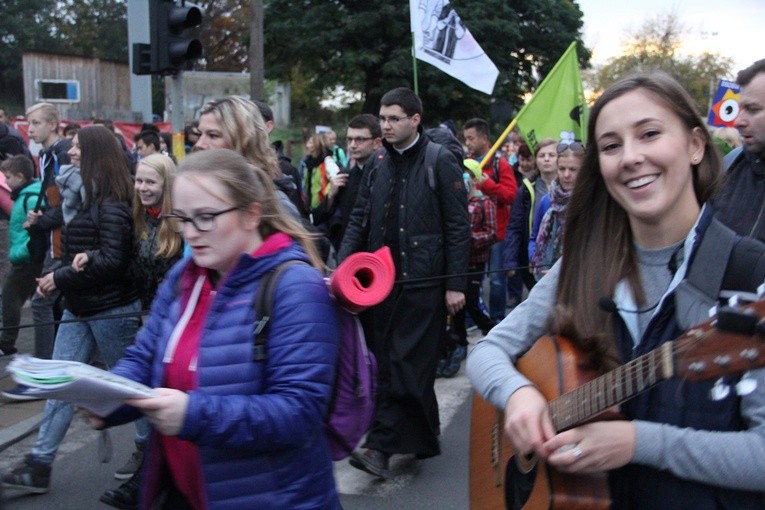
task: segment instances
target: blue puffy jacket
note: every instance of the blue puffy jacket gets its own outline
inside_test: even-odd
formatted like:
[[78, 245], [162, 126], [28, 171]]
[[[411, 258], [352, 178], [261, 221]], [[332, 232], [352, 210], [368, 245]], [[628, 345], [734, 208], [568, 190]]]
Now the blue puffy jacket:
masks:
[[[263, 257], [241, 256], [235, 269], [219, 282], [205, 324], [198, 355], [198, 388], [190, 392], [186, 417], [179, 438], [193, 442], [199, 448], [208, 507], [212, 509], [339, 509], [340, 505], [335, 486], [330, 456], [322, 425], [332, 390], [337, 351], [338, 323], [335, 310], [322, 276], [316, 269], [301, 264], [290, 267], [282, 274], [275, 291], [266, 361], [253, 362], [252, 339], [254, 316], [253, 299], [262, 274], [287, 260], [307, 258], [296, 242], [290, 247]], [[170, 335], [182, 312], [182, 306], [193, 282], [196, 266], [188, 257], [170, 271], [161, 285], [146, 324], [113, 372], [152, 387], [162, 386], [164, 378], [163, 356]], [[156, 486], [158, 473], [157, 442], [152, 439], [142, 485], [144, 496]], [[137, 417], [131, 408], [125, 407], [110, 417], [109, 422], [114, 423]]]

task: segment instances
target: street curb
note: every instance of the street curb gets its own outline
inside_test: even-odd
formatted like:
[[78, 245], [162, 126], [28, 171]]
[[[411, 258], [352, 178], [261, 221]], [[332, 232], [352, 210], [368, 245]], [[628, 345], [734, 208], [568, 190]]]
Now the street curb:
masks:
[[43, 416], [43, 413], [39, 413], [13, 425], [0, 430], [0, 452], [12, 445], [23, 439], [32, 433], [38, 428]]

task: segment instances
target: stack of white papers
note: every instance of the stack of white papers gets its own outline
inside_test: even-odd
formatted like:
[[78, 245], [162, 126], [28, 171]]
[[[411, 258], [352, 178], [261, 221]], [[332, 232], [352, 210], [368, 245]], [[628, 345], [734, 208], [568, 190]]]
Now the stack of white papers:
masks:
[[41, 359], [25, 355], [17, 355], [9, 364], [6, 369], [20, 386], [18, 392], [21, 398], [33, 396], [41, 398], [61, 400], [71, 402], [100, 416], [106, 416], [121, 406], [127, 398], [147, 398], [155, 396], [151, 388], [128, 379], [80, 362]]

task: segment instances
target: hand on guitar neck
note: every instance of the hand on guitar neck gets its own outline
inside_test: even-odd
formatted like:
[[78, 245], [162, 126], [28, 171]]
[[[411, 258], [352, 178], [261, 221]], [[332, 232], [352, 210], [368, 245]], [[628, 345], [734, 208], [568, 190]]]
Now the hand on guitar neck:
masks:
[[561, 471], [575, 473], [600, 472], [615, 469], [627, 464], [633, 458], [635, 447], [635, 427], [630, 421], [604, 421], [587, 424], [556, 434], [549, 412], [548, 403], [542, 394], [532, 386], [526, 386], [513, 393], [509, 399], [505, 411], [505, 432], [511, 440], [514, 451], [528, 455], [535, 454]]

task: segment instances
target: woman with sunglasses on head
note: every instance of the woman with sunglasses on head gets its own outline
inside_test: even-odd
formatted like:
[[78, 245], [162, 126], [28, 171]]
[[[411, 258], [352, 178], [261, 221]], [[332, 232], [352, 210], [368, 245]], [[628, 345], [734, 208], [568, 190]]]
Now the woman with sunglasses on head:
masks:
[[[320, 270], [321, 261], [307, 232], [281, 208], [268, 175], [231, 150], [213, 149], [191, 154], [180, 163], [172, 188], [173, 210], [162, 216], [188, 243], [192, 254], [168, 273], [159, 290], [146, 325], [113, 372], [155, 388], [156, 397], [131, 401], [106, 420], [110, 425], [137, 418], [142, 412], [154, 426], [141, 483], [142, 508], [174, 508], [340, 509], [323, 422], [332, 391], [337, 350], [338, 321]], [[300, 262], [286, 268], [276, 282], [265, 360], [253, 358], [254, 300], [263, 275], [286, 262]], [[92, 418], [95, 427], [105, 422]]]
[[564, 142], [557, 145], [557, 178], [551, 183], [548, 194], [542, 197], [535, 213], [534, 226], [529, 242], [529, 258], [536, 279], [538, 280], [547, 273], [554, 263], [560, 257], [562, 250], [565, 221], [565, 213], [584, 155], [584, 146], [578, 142]]
[[[607, 473], [613, 508], [712, 509], [762, 508], [762, 491], [765, 486], [765, 375], [762, 369], [725, 377], [730, 385], [743, 378], [758, 387], [744, 396], [718, 391], [719, 400], [710, 399], [713, 382], [693, 382], [671, 378], [624, 398], [632, 383], [605, 388], [585, 405], [597, 404], [597, 397], [620, 395], [622, 419], [587, 422], [588, 414], [566, 426], [556, 409], [551, 407], [529, 377], [542, 384], [529, 368], [522, 374], [515, 364], [542, 336], [551, 333], [566, 336], [581, 354], [574, 366], [601, 373], [664, 346], [692, 325], [708, 320], [708, 304], [716, 302], [720, 288], [701, 290], [697, 282], [709, 282], [705, 260], [720, 274], [721, 288], [752, 291], [763, 275], [751, 276], [753, 266], [748, 266], [738, 288], [727, 286], [743, 269], [732, 247], [744, 242], [761, 262], [765, 247], [752, 239], [741, 239], [713, 219], [714, 211], [706, 203], [713, 195], [720, 177], [720, 158], [690, 96], [669, 76], [658, 73], [624, 78], [605, 91], [591, 110], [588, 131], [589, 143], [566, 214], [564, 254], [521, 304], [469, 354], [467, 371], [477, 391], [505, 413], [505, 431], [517, 454], [535, 454], [558, 472], [579, 474]], [[510, 483], [505, 490], [511, 505], [519, 502]], [[556, 371], [547, 365], [546, 378]], [[717, 242], [726, 235], [731, 244]], [[726, 341], [719, 341], [716, 348], [724, 349]], [[541, 339], [536, 347], [552, 344]], [[572, 405], [575, 414], [585, 408]]]
[[[96, 347], [107, 365], [111, 367], [121, 358], [125, 348], [133, 342], [139, 326], [140, 302], [135, 284], [127, 273], [133, 251], [133, 221], [131, 213], [132, 185], [129, 163], [114, 134], [102, 125], [83, 127], [75, 136], [69, 153], [73, 163], [78, 164], [85, 198], [62, 229], [62, 266], [38, 279], [38, 293], [44, 296], [60, 289], [65, 299], [65, 309], [56, 335], [52, 359], [88, 362]], [[33, 493], [48, 492], [52, 463], [72, 419], [74, 408], [72, 404], [55, 400], [47, 400], [37, 439], [30, 455], [10, 473], [3, 477], [3, 485]], [[136, 424], [139, 436], [147, 434], [145, 422]]]

